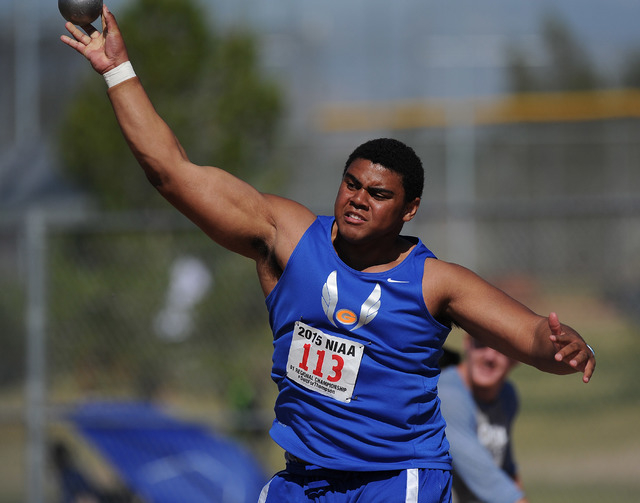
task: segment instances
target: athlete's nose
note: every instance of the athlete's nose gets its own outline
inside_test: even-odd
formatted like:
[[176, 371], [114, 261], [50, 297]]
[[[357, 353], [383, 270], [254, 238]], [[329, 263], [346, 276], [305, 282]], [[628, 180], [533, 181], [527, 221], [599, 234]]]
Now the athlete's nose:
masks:
[[350, 201], [355, 207], [362, 208], [367, 208], [367, 198], [368, 194], [364, 188], [360, 188], [352, 193]]

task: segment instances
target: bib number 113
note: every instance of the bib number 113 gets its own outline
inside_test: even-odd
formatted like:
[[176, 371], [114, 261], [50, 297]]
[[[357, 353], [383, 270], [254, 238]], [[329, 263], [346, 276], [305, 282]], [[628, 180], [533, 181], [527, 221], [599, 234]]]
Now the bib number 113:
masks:
[[287, 377], [294, 382], [308, 389], [343, 402], [349, 402], [352, 397], [364, 350], [364, 345], [348, 339], [327, 334], [301, 322], [296, 322], [288, 357], [287, 368]]
[[[327, 381], [334, 383], [340, 381], [342, 374], [342, 370], [344, 366], [344, 359], [340, 356], [336, 354], [332, 354], [331, 357], [336, 364], [332, 367], [333, 374], [327, 376]], [[323, 370], [322, 372], [326, 350], [316, 350], [317, 362], [312, 374], [320, 378], [324, 377]], [[311, 344], [308, 343], [303, 345], [304, 351], [302, 361], [298, 366], [305, 371], [309, 371], [308, 362], [309, 356], [311, 352]]]

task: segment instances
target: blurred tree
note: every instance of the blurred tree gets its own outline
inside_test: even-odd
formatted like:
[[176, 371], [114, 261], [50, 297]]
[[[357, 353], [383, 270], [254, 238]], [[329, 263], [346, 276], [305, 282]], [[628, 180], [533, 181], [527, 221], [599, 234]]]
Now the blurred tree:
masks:
[[2, 350], [0, 354], [0, 384], [4, 385], [13, 384], [23, 378], [25, 373], [24, 364], [25, 344], [26, 339], [23, 316], [25, 311], [24, 302], [26, 294], [20, 285], [11, 280], [6, 275], [3, 279], [2, 286], [0, 290], [0, 346]]
[[[257, 42], [249, 32], [238, 32], [222, 35], [213, 32], [208, 23], [206, 12], [193, 0], [137, 0], [118, 18], [137, 72], [160, 113], [176, 134], [194, 162], [221, 166], [244, 179], [251, 179], [253, 174], [263, 176], [265, 172], [277, 175], [280, 171], [275, 165], [279, 125], [283, 110], [280, 90], [260, 73], [257, 54]], [[81, 88], [76, 99], [69, 108], [61, 130], [59, 145], [65, 171], [92, 193], [105, 209], [129, 209], [135, 207], [151, 207], [162, 204], [161, 199], [149, 186], [124, 142], [105, 96], [104, 82], [92, 75], [91, 80]]]
[[625, 68], [623, 72], [622, 85], [626, 87], [640, 88], [640, 49], [635, 49], [627, 58]]
[[509, 91], [517, 93], [528, 92], [575, 91], [595, 89], [603, 85], [603, 81], [599, 76], [584, 47], [575, 37], [566, 23], [556, 15], [548, 14], [542, 19], [542, 34], [547, 64], [543, 66], [532, 66], [524, 50], [516, 45], [509, 47], [507, 57], [508, 61], [507, 66]]
[[[227, 259], [221, 259], [215, 282], [224, 286], [227, 275], [235, 290], [216, 288], [203, 303], [203, 320], [194, 315], [193, 337], [179, 347], [180, 358], [175, 357], [178, 345], [162, 344], [153, 333], [153, 319], [165, 300], [171, 263], [185, 252], [211, 261], [218, 249], [199, 231], [191, 239], [182, 231], [163, 233], [111, 232], [96, 231], [62, 235], [51, 246], [51, 315], [52, 347], [56, 348], [52, 374], [63, 376], [72, 373], [82, 389], [125, 388], [127, 382], [134, 381], [138, 393], [146, 397], [169, 378], [167, 358], [180, 376], [196, 368], [206, 390], [213, 389], [212, 380], [224, 388], [227, 378], [224, 365], [229, 354], [220, 349], [220, 338], [227, 335], [239, 344], [249, 339], [264, 322], [247, 316], [248, 283], [257, 289], [254, 274], [249, 278], [233, 276]], [[135, 69], [159, 112], [177, 135], [193, 162], [220, 166], [269, 192], [282, 179], [287, 166], [278, 162], [279, 127], [283, 114], [283, 100], [280, 90], [260, 72], [256, 38], [249, 32], [216, 33], [210, 26], [207, 13], [193, 0], [136, 0], [118, 18]], [[104, 210], [166, 207], [166, 203], [148, 183], [122, 137], [105, 94], [105, 83], [93, 74], [88, 82], [82, 85], [62, 124], [59, 145], [65, 171], [94, 196]], [[222, 318], [231, 320], [227, 331], [219, 325]], [[232, 317], [228, 305], [237, 306]], [[199, 364], [203, 360], [216, 365]]]

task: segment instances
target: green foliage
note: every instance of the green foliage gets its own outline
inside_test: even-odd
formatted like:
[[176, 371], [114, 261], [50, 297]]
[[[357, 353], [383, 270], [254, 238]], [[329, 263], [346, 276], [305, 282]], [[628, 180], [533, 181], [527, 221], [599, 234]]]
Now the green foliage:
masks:
[[[160, 389], [169, 389], [173, 392], [203, 393], [221, 400], [229, 399], [235, 408], [247, 402], [251, 393], [268, 385], [271, 338], [263, 296], [255, 276], [255, 266], [250, 260], [213, 245], [208, 237], [194, 227], [187, 231], [177, 228], [144, 232], [142, 227], [132, 231], [115, 230], [97, 223], [89, 228], [57, 234], [48, 243], [50, 274], [48, 285], [50, 302], [48, 317], [49, 344], [52, 349], [48, 373], [59, 382], [66, 382], [66, 389], [149, 398]], [[191, 324], [179, 338], [166, 337], [157, 330], [158, 314], [167, 307], [167, 294], [170, 290], [172, 270], [176, 260], [186, 256], [198, 259], [212, 276], [211, 286], [188, 311]], [[125, 215], [118, 225], [127, 223]]]
[[147, 366], [150, 357], [158, 357], [159, 346], [145, 354], [138, 350], [153, 339], [150, 333], [151, 314], [159, 303], [158, 297], [164, 288], [163, 281], [170, 252], [167, 246], [158, 246], [158, 242], [143, 234], [111, 233], [80, 233], [50, 240], [50, 336], [56, 359], [51, 365], [51, 375], [63, 374], [70, 371], [80, 376], [81, 386], [90, 388], [107, 386], [105, 382], [94, 383], [95, 376], [112, 381], [109, 386], [123, 379], [138, 380]]
[[508, 76], [510, 83], [510, 91], [515, 92], [571, 91], [591, 90], [602, 86], [602, 82], [581, 43], [577, 40], [567, 24], [561, 19], [553, 15], [549, 14], [543, 19], [541, 28], [547, 64], [542, 67], [530, 65], [530, 61], [521, 48], [514, 46], [510, 47], [508, 55]]
[[[264, 313], [264, 301], [255, 280], [255, 270], [244, 260], [217, 248], [201, 232], [189, 240], [177, 229], [164, 233], [104, 233], [96, 228], [96, 232], [81, 233], [52, 247], [52, 332], [59, 362], [52, 366], [52, 375], [64, 376], [72, 372], [83, 389], [127, 389], [126, 383], [134, 382], [138, 393], [145, 395], [171, 378], [173, 372], [180, 375], [179, 382], [189, 382], [191, 387], [212, 389], [211, 380], [217, 380], [223, 389], [233, 351], [246, 348], [257, 333], [268, 341], [264, 316], [257, 319], [252, 312]], [[134, 67], [161, 116], [165, 119], [195, 163], [220, 166], [267, 190], [265, 176], [280, 175], [280, 169], [275, 169], [282, 105], [280, 90], [260, 73], [256, 39], [248, 32], [215, 33], [207, 23], [205, 11], [192, 0], [138, 0], [117, 17]], [[83, 85], [69, 110], [60, 135], [60, 146], [65, 172], [88, 189], [107, 211], [167, 205], [151, 187], [122, 137], [105, 94], [105, 83], [93, 74], [88, 82]], [[207, 261], [217, 285], [201, 303], [202, 313], [194, 313], [194, 326], [188, 342], [174, 345], [162, 342], [154, 333], [153, 320], [164, 301], [168, 284], [168, 272], [175, 258], [187, 253]], [[216, 267], [211, 262], [217, 252], [224, 252]]]
[[627, 57], [626, 66], [625, 70], [623, 74], [622, 81], [623, 86], [636, 88], [640, 88], [640, 49], [636, 49]]
[[599, 84], [599, 79], [593, 66], [581, 43], [575, 39], [568, 26], [556, 17], [547, 17], [543, 24], [543, 33], [551, 63], [549, 85], [562, 90], [587, 90], [597, 88]]
[[[191, 0], [139, 0], [118, 18], [135, 69], [160, 114], [171, 127], [194, 162], [219, 166], [251, 182], [253, 177], [266, 171], [278, 172], [273, 166], [283, 108], [280, 90], [261, 74], [258, 63], [256, 39], [249, 33], [216, 34], [210, 29], [204, 10]], [[70, 107], [61, 131], [59, 144], [64, 171], [94, 195], [105, 209], [163, 206], [163, 201], [149, 185], [122, 138], [105, 93], [103, 80], [91, 75], [92, 79], [81, 88], [75, 101]]]
[[0, 383], [12, 383], [24, 377], [24, 357], [26, 344], [24, 314], [24, 299], [26, 295], [25, 289], [5, 273], [0, 284], [0, 348]]
[[136, 71], [143, 76], [146, 89], [161, 102], [172, 99], [179, 101], [190, 96], [195, 89], [206, 65], [210, 63], [207, 56], [215, 50], [215, 44], [220, 43], [206, 25], [204, 12], [191, 1], [173, 0], [137, 0], [123, 16], [119, 24], [126, 41], [130, 57], [135, 63]]

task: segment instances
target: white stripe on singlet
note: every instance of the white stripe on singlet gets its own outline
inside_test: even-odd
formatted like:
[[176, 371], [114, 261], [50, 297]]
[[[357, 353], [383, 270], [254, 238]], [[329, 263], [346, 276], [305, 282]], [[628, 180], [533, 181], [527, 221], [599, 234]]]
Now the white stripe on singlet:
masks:
[[419, 476], [419, 470], [414, 468], [415, 469], [406, 469], [407, 478], [406, 491], [405, 503], [418, 503]]
[[270, 485], [272, 480], [270, 480], [263, 488], [260, 494], [258, 501], [258, 503], [265, 503], [267, 499], [268, 494]]

